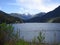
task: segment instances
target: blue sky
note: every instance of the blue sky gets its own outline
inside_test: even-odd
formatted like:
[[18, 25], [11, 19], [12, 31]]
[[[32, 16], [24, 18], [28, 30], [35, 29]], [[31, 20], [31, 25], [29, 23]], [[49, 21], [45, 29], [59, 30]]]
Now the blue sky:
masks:
[[7, 13], [23, 13], [21, 14], [26, 13], [35, 14], [41, 12], [48, 12], [54, 9], [60, 5], [60, 0], [0, 0], [0, 10], [5, 11]]

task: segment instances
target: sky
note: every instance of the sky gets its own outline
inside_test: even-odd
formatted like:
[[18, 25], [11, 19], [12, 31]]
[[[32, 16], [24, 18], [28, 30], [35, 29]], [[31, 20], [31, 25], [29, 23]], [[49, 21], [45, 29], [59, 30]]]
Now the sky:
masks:
[[53, 10], [60, 5], [60, 0], [0, 0], [0, 10], [1, 10], [7, 13], [18, 13], [25, 14], [29, 13], [32, 14], [36, 14], [42, 12], [48, 12]]

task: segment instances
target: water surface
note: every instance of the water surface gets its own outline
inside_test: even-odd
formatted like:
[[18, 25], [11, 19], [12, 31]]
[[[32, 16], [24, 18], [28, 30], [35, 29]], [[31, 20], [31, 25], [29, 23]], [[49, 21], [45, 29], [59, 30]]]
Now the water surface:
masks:
[[[56, 39], [56, 42], [60, 42], [60, 24], [58, 23], [23, 23], [19, 24], [13, 24], [15, 30], [20, 30], [20, 37], [23, 38], [24, 38], [24, 40], [28, 41], [32, 41], [32, 40], [35, 36], [37, 38], [38, 35], [40, 31], [44, 34], [45, 38], [44, 42], [45, 40], [46, 43], [50, 42], [48, 43], [53, 43]], [[56, 36], [54, 36], [55, 34], [56, 32]]]

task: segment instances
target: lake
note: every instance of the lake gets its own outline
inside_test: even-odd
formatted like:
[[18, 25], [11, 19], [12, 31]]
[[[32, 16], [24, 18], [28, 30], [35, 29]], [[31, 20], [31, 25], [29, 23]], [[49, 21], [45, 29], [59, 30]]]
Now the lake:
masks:
[[[20, 38], [22, 38], [27, 41], [32, 41], [32, 40], [35, 36], [37, 38], [38, 35], [40, 31], [44, 34], [45, 38], [43, 42], [50, 43], [55, 43], [53, 42], [58, 43], [60, 42], [60, 24], [58, 23], [22, 23], [20, 24], [13, 24], [14, 28], [15, 31], [20, 30]], [[37, 40], [36, 39], [36, 41], [37, 41]]]

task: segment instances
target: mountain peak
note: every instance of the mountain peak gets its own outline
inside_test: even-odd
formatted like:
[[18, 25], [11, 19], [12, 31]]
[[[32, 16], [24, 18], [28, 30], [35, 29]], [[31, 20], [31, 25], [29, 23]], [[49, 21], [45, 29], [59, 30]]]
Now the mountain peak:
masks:
[[60, 8], [60, 5], [57, 7]]
[[4, 12], [5, 11], [0, 10], [0, 14], [8, 14]]
[[0, 14], [2, 12], [3, 14], [4, 12], [0, 10]]
[[58, 7], [53, 10], [53, 11], [58, 10], [60, 10], [60, 4]]

